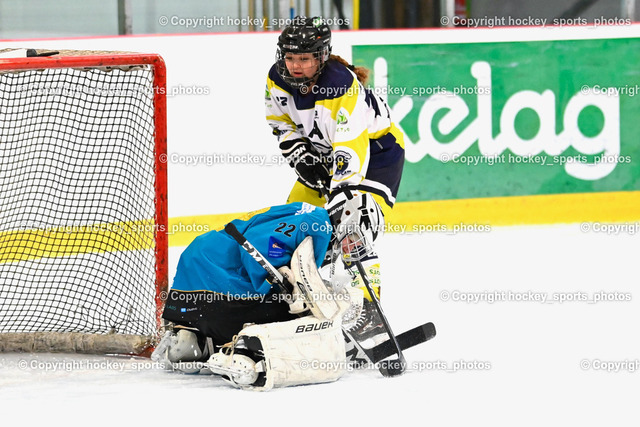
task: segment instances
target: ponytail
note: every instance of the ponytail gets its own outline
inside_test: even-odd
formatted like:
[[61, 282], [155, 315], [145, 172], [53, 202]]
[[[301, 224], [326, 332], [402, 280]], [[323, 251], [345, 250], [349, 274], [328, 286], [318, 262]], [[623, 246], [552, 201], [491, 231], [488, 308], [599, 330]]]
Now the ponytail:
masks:
[[356, 67], [337, 55], [330, 55], [330, 60], [333, 60], [345, 66], [355, 73], [357, 78], [359, 82], [366, 86], [369, 76], [370, 70], [365, 67]]

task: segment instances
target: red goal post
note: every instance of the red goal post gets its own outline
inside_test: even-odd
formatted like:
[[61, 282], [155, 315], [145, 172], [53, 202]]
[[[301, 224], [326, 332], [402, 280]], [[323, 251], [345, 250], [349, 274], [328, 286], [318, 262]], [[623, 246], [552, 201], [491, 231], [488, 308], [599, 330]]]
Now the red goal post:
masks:
[[156, 343], [168, 284], [166, 75], [164, 61], [159, 55], [115, 52], [60, 51], [35, 53], [43, 56], [12, 58], [0, 57], [0, 351], [28, 351], [144, 354]]

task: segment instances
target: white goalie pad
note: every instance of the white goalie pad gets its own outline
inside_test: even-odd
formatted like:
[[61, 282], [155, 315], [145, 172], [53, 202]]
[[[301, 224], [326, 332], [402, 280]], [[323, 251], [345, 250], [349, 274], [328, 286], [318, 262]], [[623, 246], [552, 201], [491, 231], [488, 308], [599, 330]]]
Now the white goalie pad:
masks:
[[[311, 315], [289, 321], [258, 325], [248, 325], [237, 336], [247, 341], [254, 337], [258, 338], [262, 347], [262, 355], [263, 359], [256, 364], [256, 369], [264, 373], [265, 377], [261, 386], [249, 385], [235, 385], [244, 389], [264, 391], [274, 388], [330, 382], [337, 380], [344, 375], [346, 368], [346, 356], [345, 343], [342, 333], [339, 319], [334, 321], [328, 320], [320, 320]], [[215, 366], [211, 369], [216, 372]]]
[[312, 237], [308, 236], [303, 241], [295, 250], [291, 262], [291, 270], [294, 276], [295, 285], [312, 314], [319, 319], [335, 319], [341, 311], [339, 300], [340, 298], [325, 285], [318, 271], [315, 260]]

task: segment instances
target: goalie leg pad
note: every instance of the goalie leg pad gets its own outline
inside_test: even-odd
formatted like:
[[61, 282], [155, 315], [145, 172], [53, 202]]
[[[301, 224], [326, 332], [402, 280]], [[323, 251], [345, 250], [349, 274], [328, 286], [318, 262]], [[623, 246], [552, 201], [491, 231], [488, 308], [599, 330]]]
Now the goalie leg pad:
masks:
[[289, 321], [257, 325], [248, 325], [239, 333], [240, 341], [247, 342], [258, 339], [262, 348], [261, 354], [255, 359], [262, 358], [256, 365], [264, 374], [264, 378], [260, 380], [260, 385], [252, 384], [248, 385], [234, 384], [242, 388], [259, 391], [265, 391], [274, 388], [329, 382], [336, 380], [343, 376], [346, 370], [346, 356], [345, 345], [339, 318], [334, 321], [317, 319], [313, 316], [308, 316]]

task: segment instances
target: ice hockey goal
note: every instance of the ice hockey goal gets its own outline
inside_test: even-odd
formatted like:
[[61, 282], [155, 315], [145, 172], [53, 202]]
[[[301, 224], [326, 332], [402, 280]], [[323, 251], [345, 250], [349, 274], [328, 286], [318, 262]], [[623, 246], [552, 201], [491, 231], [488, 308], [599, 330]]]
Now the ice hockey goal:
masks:
[[46, 52], [29, 50], [22, 58], [3, 58], [0, 51], [0, 351], [63, 351], [141, 354], [155, 344], [167, 284], [166, 103], [165, 67], [161, 56], [149, 54], [68, 51]]

